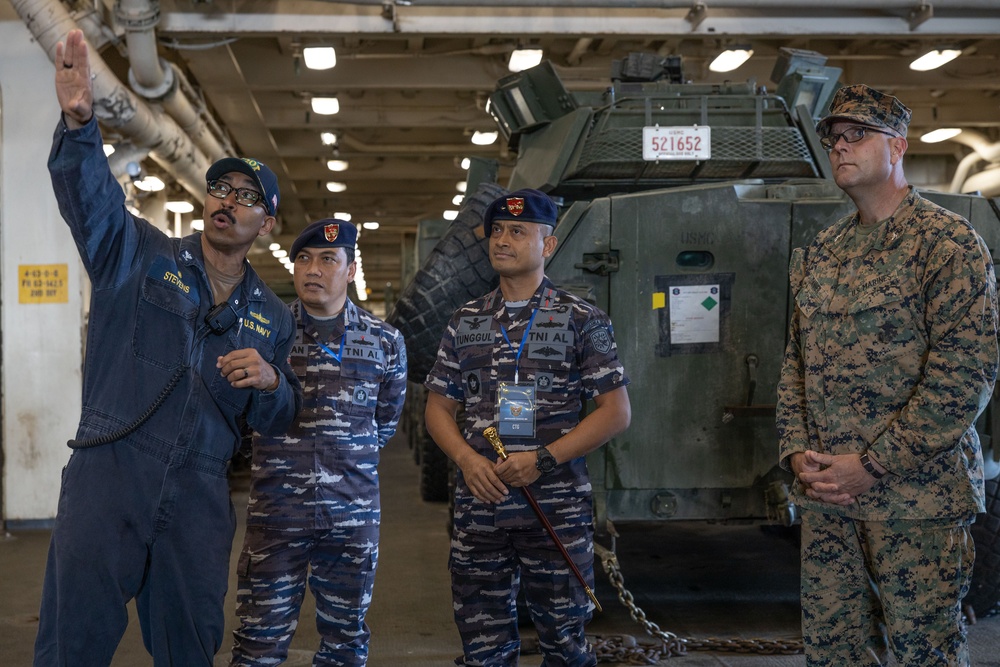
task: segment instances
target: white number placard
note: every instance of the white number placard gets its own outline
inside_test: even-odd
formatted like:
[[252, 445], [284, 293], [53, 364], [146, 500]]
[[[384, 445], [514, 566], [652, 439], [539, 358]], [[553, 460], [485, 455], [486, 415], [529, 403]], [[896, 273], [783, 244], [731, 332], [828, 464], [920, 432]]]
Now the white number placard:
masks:
[[646, 126], [643, 130], [643, 159], [647, 161], [668, 160], [706, 160], [711, 158], [711, 128], [706, 126], [674, 126], [670, 127]]

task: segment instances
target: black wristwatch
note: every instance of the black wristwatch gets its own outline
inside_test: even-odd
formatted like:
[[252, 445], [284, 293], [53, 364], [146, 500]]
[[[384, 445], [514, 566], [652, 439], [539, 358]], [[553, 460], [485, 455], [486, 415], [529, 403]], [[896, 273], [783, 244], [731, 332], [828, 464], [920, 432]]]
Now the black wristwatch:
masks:
[[877, 480], [881, 479], [885, 473], [880, 472], [876, 469], [867, 452], [860, 455], [860, 461], [866, 471]]
[[553, 455], [544, 447], [541, 447], [536, 450], [536, 468], [542, 475], [546, 475], [550, 473], [555, 469], [557, 462]]

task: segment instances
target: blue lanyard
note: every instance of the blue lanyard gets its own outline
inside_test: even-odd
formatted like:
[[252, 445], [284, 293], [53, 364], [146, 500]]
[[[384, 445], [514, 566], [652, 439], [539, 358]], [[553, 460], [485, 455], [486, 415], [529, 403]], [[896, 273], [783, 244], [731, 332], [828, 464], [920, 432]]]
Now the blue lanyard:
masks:
[[[525, 331], [519, 344], [515, 360], [514, 384], [518, 384], [518, 372], [519, 360], [533, 323], [539, 308], [535, 308], [532, 313]], [[504, 339], [513, 350], [513, 346], [508, 337], [506, 328], [501, 323], [500, 325], [501, 331]]]
[[339, 363], [341, 363], [344, 347], [344, 343], [346, 335], [346, 329], [341, 338], [339, 350], [339, 353], [336, 353], [323, 343], [314, 337], [316, 344]]

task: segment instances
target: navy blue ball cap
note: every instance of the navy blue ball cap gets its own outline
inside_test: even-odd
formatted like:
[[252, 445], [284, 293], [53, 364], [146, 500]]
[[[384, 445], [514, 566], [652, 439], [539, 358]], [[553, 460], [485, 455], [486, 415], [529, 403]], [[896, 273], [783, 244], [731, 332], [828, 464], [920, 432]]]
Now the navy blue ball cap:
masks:
[[206, 182], [212, 182], [231, 172], [243, 173], [253, 179], [264, 197], [264, 205], [270, 216], [276, 215], [280, 198], [277, 178], [273, 171], [263, 163], [252, 158], [244, 158], [228, 157], [216, 161], [208, 170], [206, 174]]
[[328, 218], [311, 223], [298, 236], [291, 246], [290, 256], [293, 261], [301, 249], [306, 247], [315, 248], [332, 248], [341, 247], [355, 249], [357, 238], [357, 228], [350, 222], [334, 218]]
[[535, 189], [521, 189], [498, 198], [489, 205], [484, 214], [484, 232], [488, 238], [491, 234], [492, 221], [500, 220], [512, 220], [551, 225], [554, 229], [557, 223], [558, 213], [556, 205], [548, 195]]

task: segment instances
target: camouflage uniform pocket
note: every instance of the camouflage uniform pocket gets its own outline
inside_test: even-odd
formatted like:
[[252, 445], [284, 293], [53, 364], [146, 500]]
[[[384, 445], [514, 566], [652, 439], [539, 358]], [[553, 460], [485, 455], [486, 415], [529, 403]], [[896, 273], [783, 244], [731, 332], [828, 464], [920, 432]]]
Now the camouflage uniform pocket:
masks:
[[909, 355], [914, 358], [919, 358], [922, 348], [922, 337], [914, 325], [912, 314], [905, 306], [899, 289], [890, 288], [882, 291], [868, 293], [858, 298], [849, 308], [849, 320], [853, 325], [854, 331], [848, 335], [858, 343], [871, 365], [876, 366], [902, 355]]

